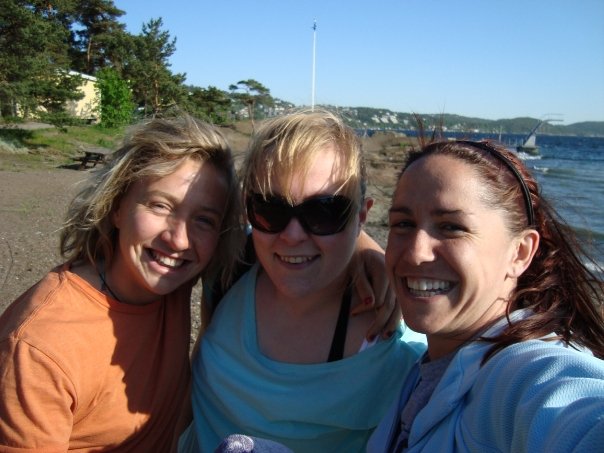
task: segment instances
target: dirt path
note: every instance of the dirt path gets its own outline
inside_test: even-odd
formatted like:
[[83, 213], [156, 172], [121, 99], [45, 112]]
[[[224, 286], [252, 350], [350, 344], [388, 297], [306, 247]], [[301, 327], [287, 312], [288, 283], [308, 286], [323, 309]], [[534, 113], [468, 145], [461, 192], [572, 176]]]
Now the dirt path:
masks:
[[90, 172], [61, 169], [14, 172], [0, 172], [0, 312], [14, 299], [39, 279], [53, 266], [60, 263], [60, 256], [58, 252], [58, 230], [62, 222], [69, 201], [76, 192], [78, 183], [87, 178]]

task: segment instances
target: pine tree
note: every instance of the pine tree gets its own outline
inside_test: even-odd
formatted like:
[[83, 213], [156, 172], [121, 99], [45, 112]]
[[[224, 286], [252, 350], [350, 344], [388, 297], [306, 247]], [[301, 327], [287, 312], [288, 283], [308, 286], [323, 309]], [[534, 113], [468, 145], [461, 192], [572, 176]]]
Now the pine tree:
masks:
[[232, 97], [245, 105], [248, 110], [248, 115], [252, 122], [252, 127], [254, 127], [254, 119], [256, 115], [256, 109], [258, 105], [262, 105], [266, 107], [272, 106], [274, 102], [269, 89], [259, 82], [253, 79], [246, 79], [248, 80], [243, 80], [229, 86], [229, 89], [232, 93]]
[[161, 18], [151, 20], [143, 25], [141, 34], [134, 38], [135, 52], [135, 58], [125, 69], [126, 78], [131, 81], [135, 98], [138, 104], [143, 108], [145, 115], [149, 113], [157, 113], [181, 101], [185, 96], [185, 91], [183, 85], [185, 74], [173, 74], [170, 69], [169, 57], [176, 51], [176, 38], [171, 39], [168, 31], [162, 31], [163, 22]]
[[79, 99], [81, 95], [76, 88], [79, 83], [78, 78], [70, 75], [68, 51], [69, 31], [66, 24], [74, 3], [66, 0], [53, 2], [41, 1], [0, 0], [0, 113], [5, 117], [21, 115], [26, 118], [42, 106], [52, 113], [61, 110], [66, 100]]
[[125, 33], [125, 25], [116, 20], [125, 13], [116, 7], [112, 0], [79, 0], [74, 19], [79, 25], [78, 29], [74, 32], [75, 37], [72, 49], [74, 68], [82, 72], [93, 75], [101, 68], [116, 65], [120, 51], [116, 52], [116, 47], [121, 47], [118, 43]]

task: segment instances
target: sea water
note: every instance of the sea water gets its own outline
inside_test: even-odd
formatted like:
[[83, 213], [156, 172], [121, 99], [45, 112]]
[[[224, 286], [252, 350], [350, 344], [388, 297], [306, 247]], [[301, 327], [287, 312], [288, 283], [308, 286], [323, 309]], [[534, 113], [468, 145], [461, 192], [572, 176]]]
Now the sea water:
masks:
[[[520, 152], [520, 156], [536, 177], [541, 186], [543, 195], [554, 205], [558, 212], [573, 228], [587, 245], [587, 250], [604, 268], [604, 138], [594, 137], [538, 136], [537, 141], [540, 153], [538, 156], [530, 156]], [[501, 137], [504, 142], [507, 138]]]

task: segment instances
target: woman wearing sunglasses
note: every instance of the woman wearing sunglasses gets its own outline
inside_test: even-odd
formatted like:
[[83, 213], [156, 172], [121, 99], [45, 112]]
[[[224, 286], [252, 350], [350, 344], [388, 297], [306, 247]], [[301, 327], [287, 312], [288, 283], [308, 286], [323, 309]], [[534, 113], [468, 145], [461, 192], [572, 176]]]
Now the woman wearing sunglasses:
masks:
[[298, 452], [341, 451], [363, 451], [371, 432], [400, 388], [400, 384], [423, 347], [419, 343], [415, 350], [402, 340], [402, 325], [389, 339], [369, 345], [364, 336], [374, 319], [372, 312], [350, 317], [350, 310], [360, 303], [355, 291], [350, 291], [354, 280], [352, 261], [355, 244], [373, 201], [365, 197], [366, 175], [359, 142], [354, 132], [333, 114], [320, 111], [296, 113], [268, 121], [253, 139], [243, 170], [243, 195], [258, 263], [239, 280], [218, 305], [193, 361], [193, 424], [181, 438], [181, 451], [213, 451], [225, 436], [238, 432], [277, 441]]

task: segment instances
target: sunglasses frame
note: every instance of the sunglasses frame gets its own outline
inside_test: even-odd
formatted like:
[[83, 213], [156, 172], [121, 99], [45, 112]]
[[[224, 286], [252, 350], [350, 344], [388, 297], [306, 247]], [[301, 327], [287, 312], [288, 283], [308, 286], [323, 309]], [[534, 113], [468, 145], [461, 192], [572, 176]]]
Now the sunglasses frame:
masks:
[[[265, 196], [259, 193], [251, 193], [246, 199], [246, 207], [248, 220], [253, 228], [265, 233], [276, 234], [285, 230], [293, 218], [297, 219], [305, 231], [309, 234], [320, 236], [326, 236], [336, 234], [344, 230], [352, 215], [353, 209], [353, 203], [349, 198], [342, 195], [324, 195], [307, 198], [303, 202], [292, 206], [283, 196], [273, 195]], [[313, 205], [317, 205], [324, 214], [328, 205], [346, 206], [338, 215], [330, 220], [334, 223], [333, 228], [317, 229], [316, 222], [309, 221], [308, 217], [321, 213], [308, 213], [309, 209], [313, 210]], [[271, 224], [268, 229], [257, 220], [255, 204], [260, 204], [286, 220], [268, 219]], [[278, 228], [271, 228], [275, 223], [279, 223]]]

